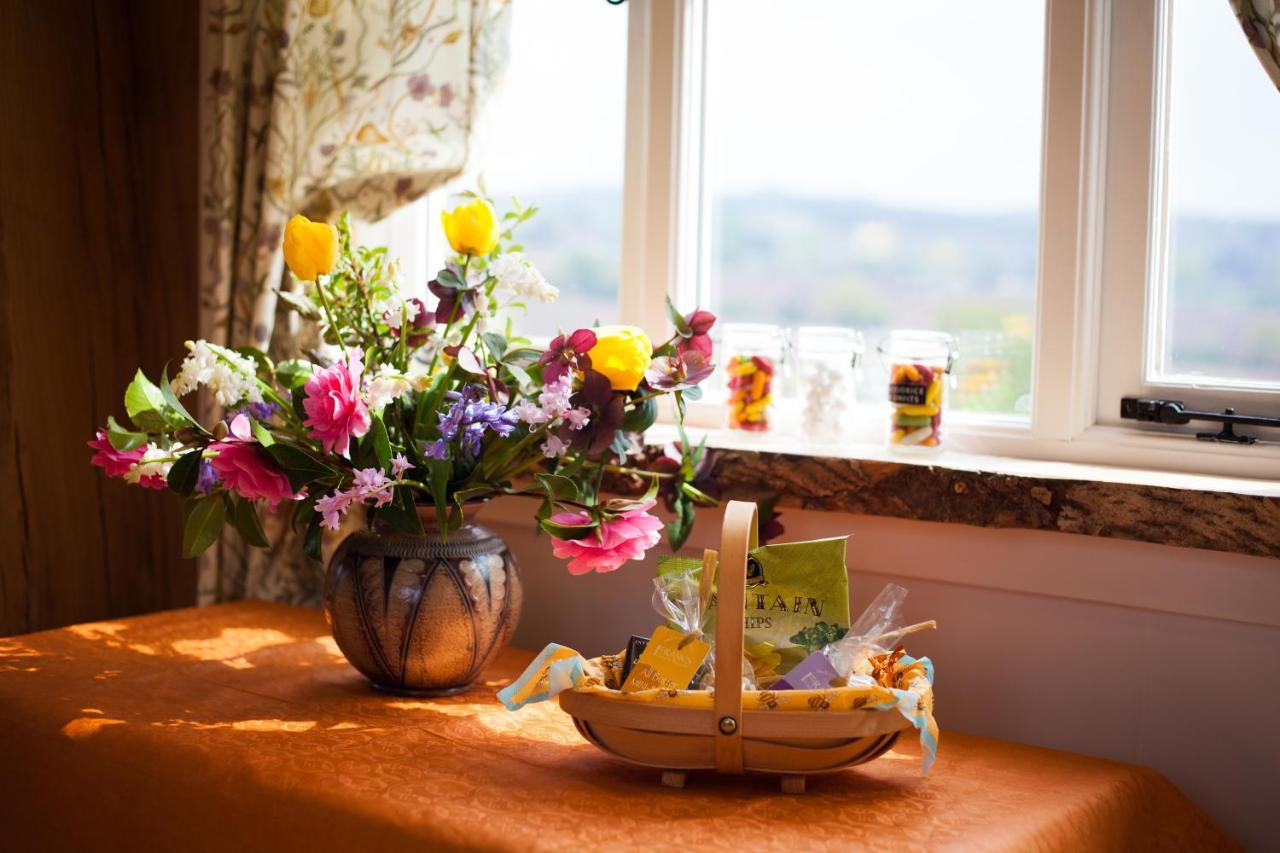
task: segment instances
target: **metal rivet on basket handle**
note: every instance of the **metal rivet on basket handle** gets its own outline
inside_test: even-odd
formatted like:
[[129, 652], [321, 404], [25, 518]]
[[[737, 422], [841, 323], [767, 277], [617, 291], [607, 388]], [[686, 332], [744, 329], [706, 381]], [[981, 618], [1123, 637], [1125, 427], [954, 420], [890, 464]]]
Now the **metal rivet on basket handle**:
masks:
[[729, 501], [724, 514], [717, 577], [717, 622], [716, 626], [714, 718], [718, 721], [714, 732], [716, 768], [723, 773], [739, 774], [744, 772], [742, 710], [742, 674], [747, 563], [749, 551], [757, 546], [757, 509], [754, 503]]

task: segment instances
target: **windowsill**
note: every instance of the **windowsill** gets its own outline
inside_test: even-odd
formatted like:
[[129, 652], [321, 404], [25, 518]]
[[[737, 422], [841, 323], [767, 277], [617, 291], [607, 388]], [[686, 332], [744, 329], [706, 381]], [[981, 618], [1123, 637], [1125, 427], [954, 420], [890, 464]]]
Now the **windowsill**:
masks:
[[[934, 456], [895, 455], [879, 442], [818, 443], [790, 436], [692, 428], [689, 437], [697, 442], [705, 432], [708, 447], [716, 449], [711, 477], [724, 497], [758, 499], [779, 494], [781, 506], [993, 527], [1055, 531], [1280, 558], [1280, 482], [974, 454], [947, 449]], [[678, 437], [675, 427], [658, 423], [645, 435], [652, 452]]]

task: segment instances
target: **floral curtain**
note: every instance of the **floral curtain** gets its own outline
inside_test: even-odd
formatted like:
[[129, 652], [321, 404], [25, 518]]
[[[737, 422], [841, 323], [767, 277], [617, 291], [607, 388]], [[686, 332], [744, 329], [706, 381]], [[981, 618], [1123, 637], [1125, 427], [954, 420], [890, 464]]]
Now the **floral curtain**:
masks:
[[1275, 85], [1280, 89], [1280, 40], [1277, 35], [1280, 28], [1280, 12], [1277, 8], [1276, 0], [1228, 0], [1241, 24], [1245, 34], [1263, 66]]
[[[210, 340], [280, 353], [292, 350], [294, 328], [277, 335], [279, 287], [288, 287], [280, 247], [284, 224], [297, 211], [315, 218], [332, 218], [345, 209], [360, 219], [375, 221], [460, 173], [466, 163], [475, 117], [503, 71], [510, 8], [508, 0], [207, 0], [205, 14], [200, 311], [200, 335]], [[317, 602], [322, 569], [306, 561], [285, 519], [263, 519], [276, 545], [270, 552], [248, 549], [230, 536], [200, 559], [200, 603], [250, 597], [309, 603]]]

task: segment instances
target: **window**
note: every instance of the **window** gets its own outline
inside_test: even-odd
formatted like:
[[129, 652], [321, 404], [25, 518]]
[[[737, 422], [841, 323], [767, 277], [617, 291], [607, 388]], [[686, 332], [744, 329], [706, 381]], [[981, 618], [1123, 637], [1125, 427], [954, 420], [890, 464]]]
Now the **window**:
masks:
[[[1280, 142], [1280, 101], [1222, 0], [1113, 0], [932, 4], [926, 16], [895, 4], [818, 0], [667, 0], [613, 5], [602, 0], [515, 3], [510, 76], [473, 164], [493, 192], [528, 197], [544, 210], [522, 236], [562, 298], [551, 311], [533, 306], [526, 325], [536, 334], [612, 319], [666, 331], [665, 298], [711, 308], [725, 321], [852, 326], [873, 346], [887, 329], [933, 327], [961, 339], [950, 447], [973, 452], [1280, 479], [1280, 446], [1273, 441], [1245, 447], [1197, 442], [1159, 425], [1138, 425], [1117, 416], [1124, 396], [1170, 397], [1204, 409], [1227, 406], [1280, 416], [1280, 274], [1269, 260], [1280, 240], [1280, 182], [1264, 154]], [[883, 419], [871, 411], [856, 414], [875, 439]], [[861, 401], [875, 401], [881, 383], [869, 372]], [[701, 425], [714, 424], [724, 412], [705, 400]], [[435, 213], [417, 215], [438, 242]]]
[[1280, 96], [1246, 44], [1228, 3], [1172, 3], [1169, 54], [1167, 152], [1167, 230], [1164, 291], [1150, 372], [1157, 379], [1178, 377], [1207, 384], [1246, 382], [1280, 388], [1280, 268], [1276, 264], [1280, 237], [1280, 172], [1265, 164], [1266, 152], [1280, 150]]
[[955, 405], [961, 409], [1028, 414], [1036, 276], [1045, 9], [1036, 3], [974, 2], [938, 6], [928, 14], [928, 29], [947, 36], [922, 43], [917, 13], [896, 4], [817, 0], [789, 5], [782, 15], [775, 0], [707, 0], [703, 165], [707, 277], [701, 300], [726, 321], [849, 326], [861, 330], [873, 347], [892, 328], [941, 328], [961, 338]]
[[558, 0], [545, 3], [512, 3], [509, 65], [500, 87], [488, 103], [465, 175], [379, 223], [361, 227], [362, 239], [385, 242], [403, 261], [406, 282], [425, 282], [440, 266], [449, 251], [440, 228], [439, 212], [460, 201], [452, 195], [483, 182], [501, 209], [512, 197], [540, 211], [520, 228], [517, 239], [529, 250], [546, 279], [561, 291], [554, 304], [530, 303], [518, 319], [520, 332], [536, 337], [553, 337], [559, 329], [618, 322], [627, 69], [627, 13], [599, 0]]
[[[1105, 203], [1100, 231], [1105, 244], [1098, 282], [1096, 436], [1099, 441], [1141, 447], [1131, 424], [1118, 419], [1120, 400], [1125, 396], [1183, 400], [1191, 409], [1216, 410], [1230, 406], [1242, 413], [1280, 416], [1280, 279], [1270, 257], [1280, 232], [1280, 181], [1271, 170], [1250, 165], [1280, 140], [1280, 98], [1249, 47], [1229, 5], [1147, 0], [1112, 5]], [[1175, 459], [1162, 455], [1160, 465], [1258, 477], [1280, 474], [1275, 431], [1245, 429], [1261, 441], [1251, 447], [1150, 439], [1150, 447], [1176, 449]], [[1210, 431], [1206, 424], [1146, 428], [1152, 433]]]
[[621, 248], [622, 195], [626, 107], [627, 13], [600, 0], [512, 3], [510, 63], [501, 90], [496, 95], [471, 168], [482, 175], [491, 192], [537, 204], [541, 211], [520, 230], [520, 240], [534, 251], [540, 270], [562, 293], [554, 305], [530, 305], [520, 328], [534, 335], [554, 335], [559, 328], [617, 322]]

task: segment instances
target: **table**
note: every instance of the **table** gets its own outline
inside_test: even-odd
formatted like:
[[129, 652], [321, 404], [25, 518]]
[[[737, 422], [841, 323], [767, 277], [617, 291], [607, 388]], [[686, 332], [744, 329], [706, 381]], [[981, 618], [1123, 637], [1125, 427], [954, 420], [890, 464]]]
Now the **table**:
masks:
[[378, 694], [346, 663], [330, 638], [320, 613], [281, 605], [247, 602], [82, 625], [0, 641], [0, 761], [6, 785], [0, 804], [0, 848], [19, 850], [251, 850], [646, 849], [669, 845], [760, 850], [828, 849], [929, 850], [968, 848], [1036, 850], [1233, 849], [1233, 845], [1175, 787], [1151, 770], [944, 731], [936, 765], [928, 777], [920, 777], [918, 755], [909, 743], [870, 764], [831, 776], [813, 777], [805, 796], [780, 795], [774, 778], [692, 775], [685, 790], [662, 788], [657, 771], [620, 764], [584, 742], [553, 701], [508, 713], [492, 695], [524, 667], [532, 653], [509, 648], [469, 693], [433, 701]]

